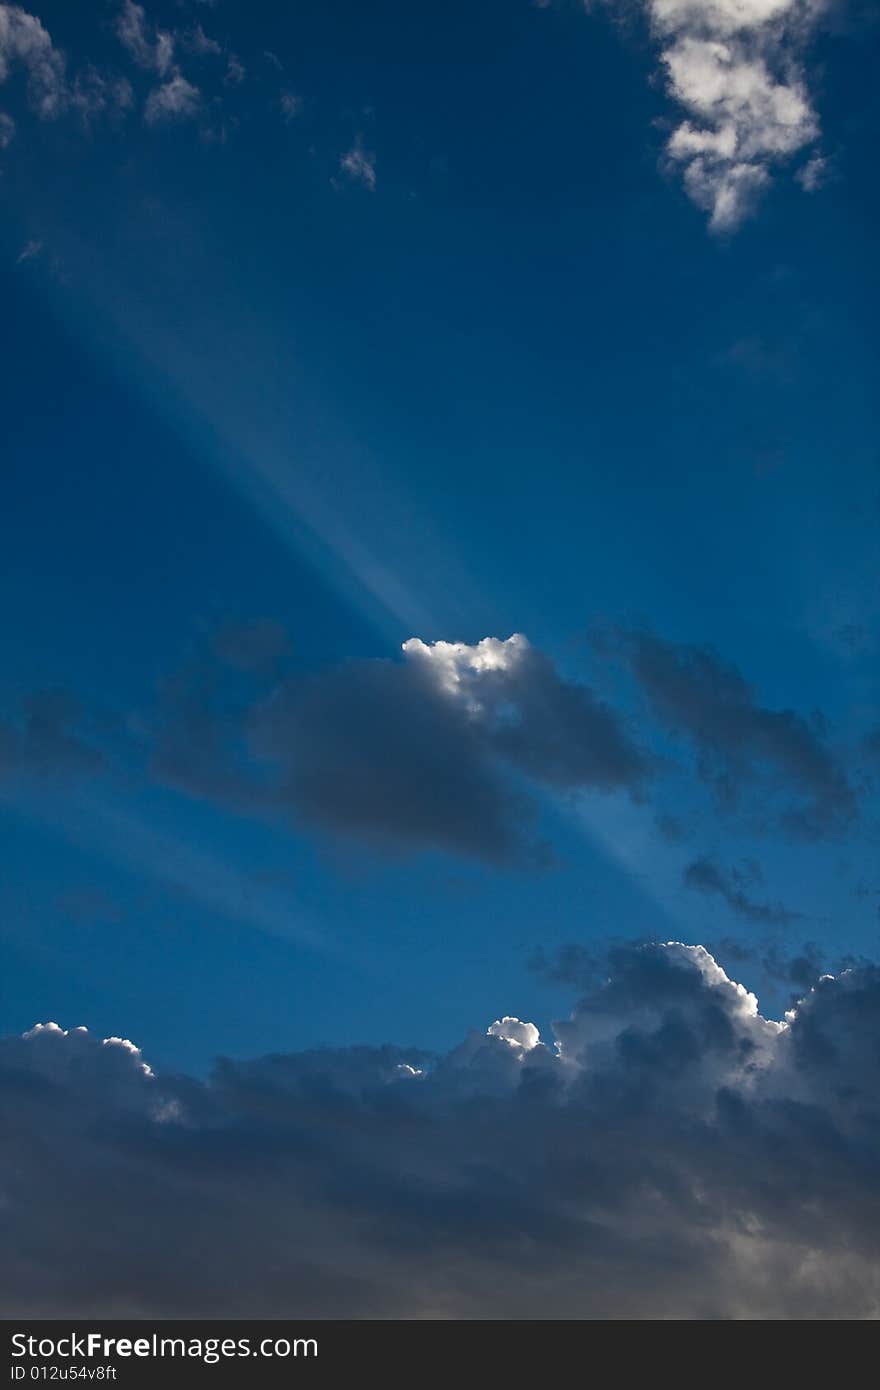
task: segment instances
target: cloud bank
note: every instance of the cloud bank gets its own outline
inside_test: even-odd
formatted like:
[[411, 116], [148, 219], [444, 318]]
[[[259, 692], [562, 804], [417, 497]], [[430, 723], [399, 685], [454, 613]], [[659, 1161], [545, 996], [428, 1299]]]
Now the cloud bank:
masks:
[[4, 1249], [0, 1293], [7, 1316], [640, 1317], [875, 1317], [880, 1311], [880, 1073], [880, 971], [870, 965], [818, 980], [782, 1023], [763, 1018], [753, 995], [732, 981], [704, 948], [671, 943], [616, 951], [607, 975], [555, 1029], [555, 1046], [544, 1045], [533, 1025], [505, 1016], [442, 1057], [399, 1047], [351, 1048], [218, 1062], [208, 1080], [153, 1073], [132, 1043], [48, 1025], [0, 1042], [0, 1172]]

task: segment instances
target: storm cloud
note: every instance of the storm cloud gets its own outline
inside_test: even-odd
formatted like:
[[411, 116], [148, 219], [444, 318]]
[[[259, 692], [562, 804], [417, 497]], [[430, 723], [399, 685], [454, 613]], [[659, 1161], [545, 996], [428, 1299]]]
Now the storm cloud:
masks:
[[160, 776], [193, 793], [224, 798], [247, 808], [291, 815], [298, 821], [399, 850], [441, 849], [500, 863], [535, 863], [543, 853], [533, 834], [539, 787], [563, 794], [585, 788], [637, 790], [651, 770], [649, 759], [636, 747], [621, 718], [587, 686], [564, 679], [550, 659], [516, 633], [505, 641], [489, 637], [475, 644], [410, 640], [403, 644], [403, 660], [361, 661], [306, 675], [287, 675], [266, 691], [233, 703], [218, 693], [215, 676], [174, 690], [157, 730], [155, 768]]
[[155, 1074], [131, 1043], [49, 1025], [0, 1042], [4, 1251], [0, 1288], [7, 1316], [208, 1315], [434, 1317], [873, 1317], [880, 1311], [879, 971], [871, 964], [819, 982], [780, 1023], [763, 1017], [754, 996], [732, 981], [703, 947], [670, 943], [617, 950], [605, 981], [580, 1000], [547, 1047], [531, 1024], [506, 1016], [439, 1058], [411, 1048], [348, 1048], [217, 1063], [209, 1079]]

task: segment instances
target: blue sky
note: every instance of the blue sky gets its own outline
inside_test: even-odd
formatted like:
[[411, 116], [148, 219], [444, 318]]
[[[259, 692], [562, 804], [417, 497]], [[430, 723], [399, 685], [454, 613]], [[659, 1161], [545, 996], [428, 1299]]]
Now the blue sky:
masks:
[[[871, 737], [877, 727], [878, 512], [875, 28], [866, 14], [755, 4], [755, 23], [731, 34], [710, 6], [584, 7], [574, 3], [449, 3], [434, 13], [397, 3], [43, 4], [35, 17], [0, 5], [0, 274], [4, 299], [1, 726], [3, 1032], [48, 1019], [136, 1039], [154, 1063], [202, 1070], [213, 1057], [389, 1040], [440, 1049], [507, 1012], [546, 1025], [562, 1006], [547, 965], [563, 947], [650, 938], [705, 942], [776, 1011], [788, 1000], [788, 979], [767, 966], [813, 942], [823, 963], [877, 951], [879, 893]], [[407, 639], [465, 644], [526, 634], [529, 657], [487, 677], [460, 653], [456, 694], [435, 680], [437, 658], [402, 655]], [[603, 771], [612, 722], [643, 769]]]

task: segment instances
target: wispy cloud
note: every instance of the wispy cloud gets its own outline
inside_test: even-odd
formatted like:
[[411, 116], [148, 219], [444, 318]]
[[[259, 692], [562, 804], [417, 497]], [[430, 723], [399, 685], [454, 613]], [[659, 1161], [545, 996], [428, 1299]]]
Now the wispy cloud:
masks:
[[351, 181], [359, 184], [372, 192], [375, 191], [377, 181], [375, 161], [375, 155], [365, 149], [362, 137], [359, 133], [350, 149], [340, 158], [340, 171]]
[[284, 120], [288, 123], [295, 119], [301, 113], [303, 104], [302, 99], [298, 94], [289, 89], [284, 89], [280, 96], [280, 106]]
[[64, 55], [55, 45], [40, 19], [17, 6], [0, 3], [0, 83], [4, 82], [14, 68], [18, 67], [26, 71], [29, 105], [42, 119], [51, 119], [59, 115], [66, 105], [67, 95]]
[[161, 77], [169, 72], [174, 57], [175, 39], [172, 33], [158, 29], [153, 30], [148, 24], [144, 8], [130, 0], [124, 0], [116, 20], [116, 35], [129, 54], [141, 67], [156, 71]]
[[178, 72], [174, 72], [168, 80], [151, 91], [147, 98], [144, 109], [144, 118], [147, 123], [152, 125], [164, 122], [185, 120], [195, 116], [201, 106], [201, 94], [198, 87], [191, 83]]
[[43, 242], [38, 239], [31, 239], [23, 246], [15, 262], [20, 265], [36, 258], [43, 251]]
[[222, 53], [221, 45], [207, 36], [200, 24], [184, 36], [149, 25], [144, 8], [131, 0], [124, 0], [116, 21], [116, 33], [123, 46], [139, 66], [158, 75], [161, 83], [149, 92], [144, 107], [144, 119], [149, 126], [195, 117], [201, 107], [201, 91], [184, 76], [174, 60], [177, 49], [182, 48], [199, 56]]
[[825, 186], [833, 176], [831, 163], [827, 157], [817, 154], [810, 158], [804, 167], [800, 170], [796, 176], [803, 189], [807, 192], [814, 192]]
[[231, 87], [239, 86], [246, 79], [247, 71], [244, 65], [235, 53], [230, 53], [227, 58], [227, 62], [226, 71], [223, 79], [224, 85]]

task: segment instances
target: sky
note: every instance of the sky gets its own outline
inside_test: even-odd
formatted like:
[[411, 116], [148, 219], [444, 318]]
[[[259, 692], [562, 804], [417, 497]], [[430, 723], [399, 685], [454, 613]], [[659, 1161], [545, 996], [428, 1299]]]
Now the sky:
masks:
[[[878, 1053], [878, 533], [877, 12], [869, 4], [796, 0], [468, 0], [431, 7], [319, 0], [122, 0], [0, 5], [0, 226], [3, 666], [0, 670], [0, 1059], [16, 1129], [5, 1158], [35, 1171], [11, 1202], [7, 1307], [48, 1313], [278, 1312], [269, 1268], [316, 1314], [743, 1316], [771, 1305], [779, 1316], [875, 1314], [876, 1144], [864, 1108]], [[232, 1249], [253, 1273], [246, 1298], [192, 1258], [174, 1288], [126, 1192], [143, 1177], [162, 1223], [237, 1197], [216, 1258]], [[20, 1219], [60, 1181], [40, 1141], [50, 1134], [76, 1156], [57, 1198], [62, 1234]], [[120, 1286], [106, 1285], [106, 1247], [88, 1235], [96, 1202], [128, 1242]], [[295, 1267], [271, 1243], [280, 1209], [285, 1230], [327, 1255]], [[487, 1274], [524, 1260], [539, 1251], [508, 1300], [483, 1293]], [[82, 1287], [65, 1284], [55, 1257], [86, 1242]], [[658, 1155], [650, 1174], [623, 1163], [623, 1142]], [[474, 1120], [473, 1097], [484, 1094], [497, 1127]], [[95, 1177], [109, 1164], [119, 1183], [107, 1196]], [[798, 1288], [777, 1283], [795, 1258]], [[586, 1126], [608, 1139], [587, 1153]]]

